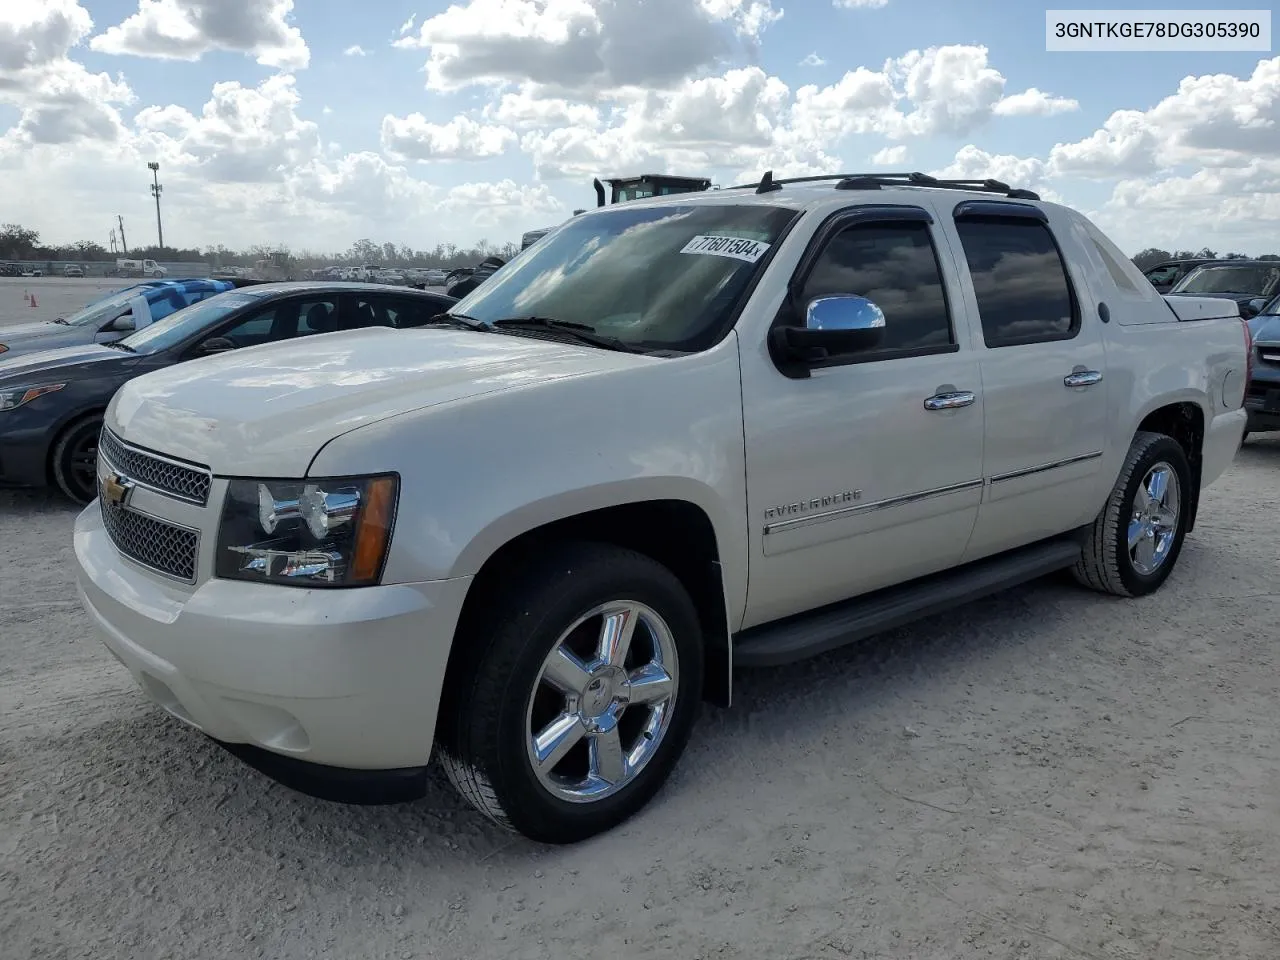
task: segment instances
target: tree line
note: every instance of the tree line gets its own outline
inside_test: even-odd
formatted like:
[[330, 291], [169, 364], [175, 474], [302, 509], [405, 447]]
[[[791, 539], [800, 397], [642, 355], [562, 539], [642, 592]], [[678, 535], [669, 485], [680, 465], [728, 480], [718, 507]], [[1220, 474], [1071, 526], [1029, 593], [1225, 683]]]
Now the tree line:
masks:
[[41, 244], [39, 231], [17, 224], [2, 224], [0, 228], [0, 261], [43, 261], [114, 262], [116, 258], [151, 259], [161, 262], [206, 262], [213, 269], [235, 266], [250, 267], [257, 261], [283, 253], [302, 268], [315, 269], [331, 265], [350, 266], [373, 264], [384, 267], [438, 267], [447, 269], [474, 265], [490, 255], [508, 259], [520, 250], [517, 243], [493, 244], [484, 238], [471, 248], [444, 242], [428, 249], [415, 249], [406, 244], [377, 243], [370, 239], [358, 240], [342, 253], [326, 253], [260, 245], [237, 251], [220, 244], [202, 249], [149, 246], [130, 246], [128, 253], [111, 251], [93, 240], [61, 245]]
[[1173, 252], [1153, 247], [1142, 250], [1131, 259], [1143, 271], [1161, 262], [1171, 260], [1206, 259], [1237, 259], [1280, 260], [1280, 254], [1265, 254], [1258, 257], [1251, 257], [1242, 253], [1227, 253], [1221, 255], [1207, 247], [1197, 251], [1182, 250]]

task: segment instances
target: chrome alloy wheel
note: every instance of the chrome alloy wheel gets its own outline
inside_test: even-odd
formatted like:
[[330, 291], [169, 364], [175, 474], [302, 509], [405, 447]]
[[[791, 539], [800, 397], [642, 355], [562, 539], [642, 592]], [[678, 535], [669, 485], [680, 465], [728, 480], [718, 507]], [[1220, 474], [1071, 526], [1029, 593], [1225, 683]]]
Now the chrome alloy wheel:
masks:
[[1169, 463], [1160, 460], [1149, 469], [1135, 494], [1131, 519], [1128, 526], [1127, 541], [1130, 559], [1134, 570], [1142, 576], [1151, 576], [1165, 563], [1175, 542], [1180, 518], [1180, 486], [1177, 474]]
[[673, 716], [679, 673], [678, 653], [670, 627], [654, 609], [635, 601], [613, 601], [592, 609], [562, 633], [543, 662], [527, 707], [527, 754], [540, 785], [558, 799], [578, 803], [597, 801], [617, 792], [632, 781], [656, 753]]

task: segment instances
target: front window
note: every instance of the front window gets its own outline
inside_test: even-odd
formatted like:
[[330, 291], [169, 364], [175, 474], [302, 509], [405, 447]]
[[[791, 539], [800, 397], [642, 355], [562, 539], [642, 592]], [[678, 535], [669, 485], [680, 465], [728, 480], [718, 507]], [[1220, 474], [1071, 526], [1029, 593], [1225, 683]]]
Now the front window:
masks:
[[781, 207], [750, 204], [710, 204], [654, 207], [643, 209], [610, 208], [569, 221], [508, 263], [449, 311], [487, 323], [513, 318], [539, 317], [582, 325], [634, 348], [688, 352], [706, 349], [724, 335], [733, 310], [797, 211]]
[[1250, 264], [1252, 265], [1200, 267], [1189, 274], [1173, 287], [1171, 293], [1202, 294], [1250, 294], [1260, 297], [1273, 296], [1280, 288], [1280, 262], [1274, 265]]
[[185, 309], [180, 309], [126, 337], [120, 343], [138, 353], [147, 354], [161, 352], [179, 344], [196, 335], [230, 314], [259, 300], [260, 295], [239, 291], [229, 291], [211, 297]]

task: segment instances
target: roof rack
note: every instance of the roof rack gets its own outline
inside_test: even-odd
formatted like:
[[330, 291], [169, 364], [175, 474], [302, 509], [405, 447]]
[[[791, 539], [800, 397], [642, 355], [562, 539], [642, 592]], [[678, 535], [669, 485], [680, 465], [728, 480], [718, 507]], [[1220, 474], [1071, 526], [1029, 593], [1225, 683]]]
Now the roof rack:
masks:
[[977, 192], [1003, 194], [1012, 199], [1041, 200], [1040, 196], [1033, 191], [1011, 187], [1007, 184], [994, 179], [940, 179], [921, 172], [893, 173], [851, 173], [829, 174], [779, 179], [774, 178], [771, 171], [766, 171], [758, 183], [741, 184], [724, 189], [754, 189], [757, 194], [772, 192], [787, 184], [837, 181], [834, 189], [849, 190], [877, 190], [883, 187], [910, 186], [965, 190]]

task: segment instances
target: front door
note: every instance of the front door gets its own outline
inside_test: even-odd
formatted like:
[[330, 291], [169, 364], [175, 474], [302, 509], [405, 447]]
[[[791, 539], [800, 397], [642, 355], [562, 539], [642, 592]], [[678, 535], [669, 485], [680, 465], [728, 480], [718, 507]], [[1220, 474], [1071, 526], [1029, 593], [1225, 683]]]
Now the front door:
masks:
[[775, 366], [764, 343], [742, 344], [750, 558], [745, 628], [948, 567], [960, 560], [975, 522], [982, 486], [983, 397], [969, 329], [958, 306], [954, 261], [938, 257], [930, 215], [920, 208], [902, 207], [899, 218], [869, 219], [850, 213], [847, 226], [838, 221], [819, 231], [815, 247], [802, 259], [796, 280], [803, 304], [818, 296], [853, 293], [873, 301], [885, 314], [885, 336], [874, 350], [824, 360], [805, 378], [788, 378]]
[[[980, 319], [981, 341], [978, 352], [985, 405], [984, 470], [987, 484], [978, 521], [965, 560], [972, 560], [1063, 532], [1092, 520], [1098, 506], [1094, 501], [1108, 427], [1105, 348], [1094, 298], [1086, 282], [1072, 282], [1050, 224], [1041, 210], [1027, 204], [981, 201], [956, 207], [954, 242], [958, 243], [957, 259], [972, 279], [972, 293], [965, 287], [969, 313]], [[1074, 242], [1064, 227], [1062, 241]]]

